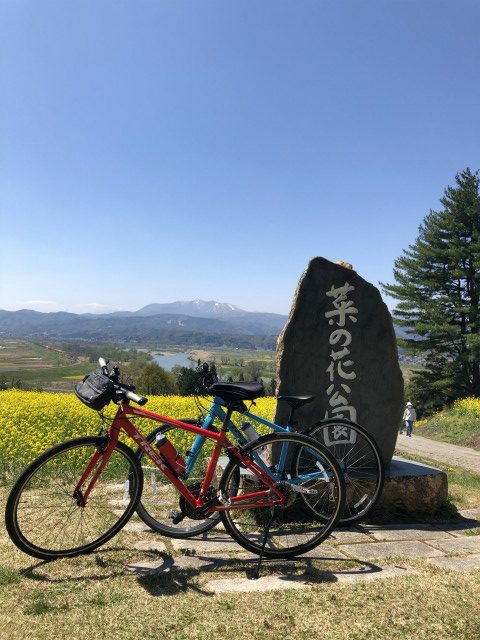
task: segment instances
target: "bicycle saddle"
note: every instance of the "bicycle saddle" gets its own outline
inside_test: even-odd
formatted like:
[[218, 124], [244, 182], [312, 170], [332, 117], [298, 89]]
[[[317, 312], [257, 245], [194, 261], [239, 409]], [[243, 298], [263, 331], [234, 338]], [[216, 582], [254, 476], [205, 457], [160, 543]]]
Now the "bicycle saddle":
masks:
[[211, 394], [219, 396], [225, 401], [236, 400], [252, 400], [264, 395], [264, 388], [262, 384], [257, 382], [218, 382], [213, 384], [207, 389]]
[[282, 395], [277, 397], [278, 400], [283, 400], [289, 404], [293, 408], [297, 408], [312, 401], [316, 397], [312, 395], [299, 396], [289, 395]]

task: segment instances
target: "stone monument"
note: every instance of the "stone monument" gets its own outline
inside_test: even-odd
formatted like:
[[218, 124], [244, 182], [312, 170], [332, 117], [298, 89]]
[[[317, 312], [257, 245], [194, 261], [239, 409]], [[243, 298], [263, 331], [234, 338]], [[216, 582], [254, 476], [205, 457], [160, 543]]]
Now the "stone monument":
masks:
[[[347, 418], [365, 427], [376, 440], [386, 464], [391, 461], [403, 412], [403, 377], [399, 366], [396, 341], [391, 316], [377, 289], [358, 275], [347, 262], [336, 264], [318, 256], [312, 259], [299, 281], [288, 320], [278, 339], [277, 348], [277, 369], [279, 380], [277, 395], [314, 395], [316, 399], [298, 410], [297, 417], [300, 431], [325, 418]], [[285, 402], [278, 401], [275, 422], [285, 425], [290, 409]]]

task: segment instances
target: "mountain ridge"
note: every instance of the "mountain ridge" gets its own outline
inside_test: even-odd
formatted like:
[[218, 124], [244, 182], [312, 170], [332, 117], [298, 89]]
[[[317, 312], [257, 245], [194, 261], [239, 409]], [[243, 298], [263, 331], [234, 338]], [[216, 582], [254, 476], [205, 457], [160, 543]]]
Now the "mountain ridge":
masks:
[[[0, 310], [0, 337], [64, 340], [109, 341], [129, 342], [133, 344], [160, 342], [182, 345], [195, 343], [215, 345], [234, 344], [236, 339], [239, 344], [268, 344], [268, 348], [274, 348], [276, 338], [285, 325], [289, 316], [265, 312], [248, 312], [232, 304], [213, 301], [194, 300], [168, 303], [152, 303], [134, 311], [120, 311], [103, 314], [78, 314], [63, 311], [45, 312], [23, 309], [15, 311]], [[395, 326], [396, 335], [403, 338], [405, 330]]]
[[287, 319], [287, 315], [245, 311], [234, 305], [212, 301], [198, 301], [191, 301], [149, 305], [133, 312], [116, 312], [104, 314], [76, 314], [64, 311], [47, 313], [25, 309], [14, 311], [0, 310], [0, 337], [27, 338], [65, 340], [96, 340], [130, 342], [137, 345], [143, 342], [165, 341], [171, 344], [191, 344], [198, 340], [200, 345], [207, 342], [211, 345], [233, 343], [236, 335], [239, 343], [252, 345], [266, 343], [271, 348]]

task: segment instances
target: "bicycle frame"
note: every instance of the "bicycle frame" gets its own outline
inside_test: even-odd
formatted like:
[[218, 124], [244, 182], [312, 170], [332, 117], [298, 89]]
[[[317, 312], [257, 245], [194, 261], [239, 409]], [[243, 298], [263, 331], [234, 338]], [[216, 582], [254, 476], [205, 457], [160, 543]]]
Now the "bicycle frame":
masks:
[[[224, 424], [227, 423], [228, 430], [233, 434], [241, 446], [247, 444], [247, 440], [230, 419], [226, 420], [227, 414], [223, 408], [225, 404], [224, 400], [218, 396], [213, 399], [209, 410], [200, 428], [201, 432], [197, 436], [188, 454], [188, 458], [186, 461], [186, 473], [190, 473], [204, 444], [206, 433], [216, 418]], [[276, 432], [283, 433], [289, 433], [292, 432], [291, 426], [283, 427], [250, 412], [246, 411], [243, 415], [267, 426]], [[285, 447], [282, 447], [279, 460], [278, 467], [281, 471], [285, 468], [286, 454]], [[257, 455], [257, 463], [262, 465], [261, 459]], [[268, 472], [268, 469], [264, 465], [264, 470]]]
[[[242, 446], [247, 445], [247, 440], [230, 419], [232, 410], [225, 412], [223, 406], [225, 402], [221, 397], [214, 397], [209, 410], [201, 426], [196, 429], [197, 436], [186, 456], [186, 473], [187, 477], [191, 472], [204, 444], [205, 440], [210, 432], [209, 428], [217, 417], [234, 436]], [[283, 477], [287, 460], [287, 450], [288, 446], [284, 444], [280, 451], [275, 473], [265, 464], [260, 455], [254, 452], [252, 456], [255, 460], [257, 466], [275, 482]], [[320, 471], [306, 475], [299, 475], [294, 478], [289, 477], [289, 483], [294, 484], [302, 484], [305, 480], [322, 479], [327, 482], [331, 480], [320, 459], [317, 463]], [[247, 411], [241, 414], [267, 426], [277, 433], [290, 433], [294, 430], [289, 426], [283, 427]]]
[[[285, 498], [275, 486], [275, 479], [249, 456], [245, 456], [226, 436], [227, 425], [230, 420], [231, 410], [227, 410], [222, 428], [219, 433], [145, 410], [122, 403], [119, 407], [108, 432], [108, 440], [105, 450], [95, 452], [75, 488], [75, 492], [80, 506], [85, 506], [96, 481], [106, 465], [118, 441], [120, 433], [123, 429], [135, 442], [162, 473], [177, 489], [193, 509], [201, 509], [207, 507], [205, 513], [234, 509], [246, 509], [256, 507], [271, 507], [283, 502]], [[172, 472], [159, 453], [137, 429], [128, 418], [129, 415], [145, 418], [177, 428], [195, 433], [202, 438], [202, 445], [206, 438], [216, 442], [198, 497], [194, 495], [176, 474]], [[265, 484], [269, 489], [230, 497], [223, 503], [208, 505], [210, 498], [207, 493], [213, 478], [220, 454], [224, 448]], [[93, 475], [84, 491], [81, 489], [95, 468]], [[96, 466], [102, 456], [100, 464]]]

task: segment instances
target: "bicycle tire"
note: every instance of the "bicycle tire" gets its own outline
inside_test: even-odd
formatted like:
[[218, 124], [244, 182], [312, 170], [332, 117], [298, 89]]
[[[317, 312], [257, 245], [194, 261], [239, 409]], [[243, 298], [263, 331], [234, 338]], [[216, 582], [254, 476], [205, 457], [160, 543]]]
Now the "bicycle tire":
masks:
[[[346, 499], [344, 512], [338, 523], [341, 526], [350, 526], [363, 520], [376, 504], [381, 495], [384, 486], [385, 470], [381, 454], [373, 438], [363, 427], [349, 420], [332, 418], [317, 423], [305, 431], [305, 434], [316, 439], [319, 443], [328, 448], [338, 461], [343, 472], [346, 486]], [[293, 473], [299, 473], [294, 459], [293, 464]]]
[[[142, 496], [137, 505], [137, 513], [144, 523], [156, 532], [169, 537], [185, 539], [203, 534], [215, 527], [220, 521], [219, 513], [213, 513], [201, 520], [197, 520], [186, 516], [176, 525], [173, 521], [172, 514], [176, 511], [181, 512], [180, 505], [180, 495], [172, 484], [168, 483], [160, 470], [151, 463], [147, 468], [144, 464], [142, 468], [146, 479]], [[205, 460], [196, 461], [186, 485], [198, 484], [203, 481], [205, 466]], [[163, 423], [146, 437], [149, 443], [153, 443], [159, 433], [167, 434], [171, 429], [178, 433], [179, 429]], [[196, 435], [188, 432], [181, 432], [191, 437], [182, 439], [183, 447], [177, 449], [180, 455], [185, 459], [188, 451]], [[142, 449], [138, 448], [135, 454], [141, 465], [145, 454]], [[198, 420], [189, 418], [180, 420], [189, 424], [198, 424]], [[159, 502], [161, 494], [163, 494], [163, 502]], [[158, 486], [159, 481], [164, 484]]]
[[[141, 468], [132, 450], [123, 443], [118, 442], [106, 466], [102, 471], [84, 507], [80, 506], [73, 492], [94, 452], [105, 446], [108, 438], [97, 436], [88, 436], [71, 440], [55, 446], [36, 458], [22, 473], [11, 490], [5, 509], [5, 522], [9, 536], [18, 548], [29, 555], [44, 560], [75, 556], [92, 551], [106, 542], [122, 529], [134, 512], [143, 487], [143, 477]], [[63, 534], [65, 542], [63, 546], [58, 540]]]
[[[276, 433], [263, 436], [241, 450], [245, 454], [257, 454], [262, 456], [272, 473], [276, 473], [274, 461], [280, 447], [285, 444], [292, 448], [288, 455], [297, 455], [306, 466], [310, 460], [311, 473], [302, 475], [303, 480], [297, 479], [286, 473], [278, 478], [281, 487], [287, 498], [287, 505], [283, 507], [254, 507], [247, 509], [227, 509], [221, 512], [221, 518], [226, 530], [236, 542], [246, 549], [257, 554], [262, 553], [263, 541], [268, 526], [268, 534], [263, 552], [263, 557], [276, 558], [289, 558], [308, 552], [322, 542], [330, 533], [335, 526], [343, 510], [345, 495], [344, 481], [338, 463], [328, 450], [320, 445], [314, 440], [302, 434], [292, 432], [282, 434]], [[224, 496], [239, 495], [245, 490], [250, 493], [265, 490], [268, 486], [241, 465], [237, 460], [228, 462], [220, 483], [220, 490]], [[298, 496], [305, 495], [292, 487], [294, 485], [310, 492], [309, 499], [315, 502], [320, 501], [331, 510], [328, 522], [307, 516], [304, 508], [297, 508]], [[259, 530], [264, 526], [264, 531]]]

